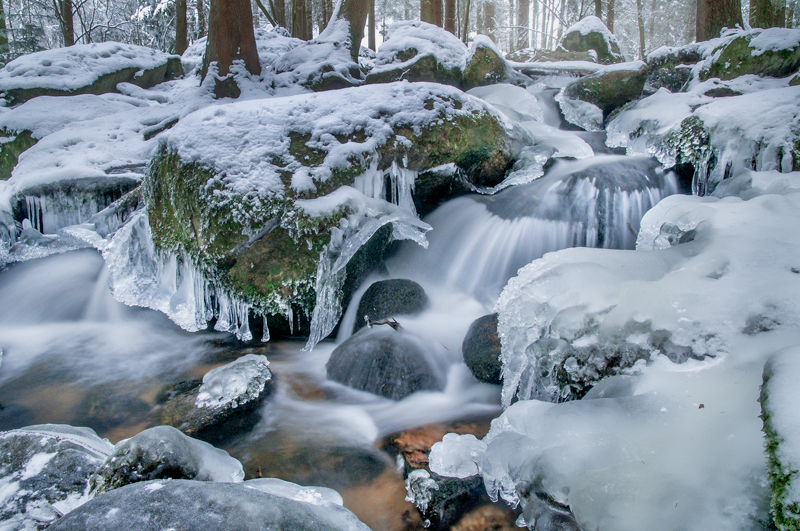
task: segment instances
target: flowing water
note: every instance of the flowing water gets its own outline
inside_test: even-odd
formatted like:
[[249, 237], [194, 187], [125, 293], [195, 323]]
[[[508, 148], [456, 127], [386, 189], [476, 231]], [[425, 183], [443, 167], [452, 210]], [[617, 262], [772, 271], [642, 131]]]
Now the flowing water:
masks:
[[[413, 507], [404, 500], [403, 480], [389, 456], [378, 448], [385, 436], [417, 426], [473, 418], [486, 420], [500, 413], [500, 386], [478, 383], [461, 360], [461, 343], [471, 322], [489, 313], [506, 282], [523, 266], [546, 253], [570, 246], [633, 248], [642, 215], [663, 197], [678, 191], [673, 175], [664, 173], [650, 160], [604, 154], [581, 160], [557, 162], [539, 179], [489, 195], [464, 196], [445, 203], [424, 220], [432, 226], [428, 250], [408, 241], [387, 263], [388, 275], [372, 277], [360, 288], [343, 317], [338, 338], [305, 352], [299, 339], [241, 342], [225, 332], [184, 332], [159, 311], [126, 306], [114, 300], [109, 289], [109, 271], [97, 250], [79, 250], [9, 265], [0, 272], [0, 347], [3, 355], [0, 370], [0, 430], [47, 422], [89, 426], [115, 443], [147, 427], [157, 412], [157, 395], [166, 385], [201, 377], [208, 370], [249, 353], [266, 354], [275, 375], [275, 391], [261, 408], [261, 419], [252, 432], [231, 442], [225, 449], [243, 462], [248, 477], [274, 476], [301, 483], [329, 486], [341, 491], [346, 505], [376, 531], [413, 527]], [[447, 368], [446, 387], [441, 391], [417, 392], [398, 402], [348, 388], [325, 379], [325, 364], [335, 346], [351, 335], [358, 300], [372, 280], [409, 277], [423, 286], [432, 304], [418, 316], [397, 316], [404, 329], [428, 342]], [[543, 122], [554, 128], [561, 123], [550, 90], [539, 91]], [[580, 134], [581, 141], [596, 148], [603, 142], [592, 135]]]

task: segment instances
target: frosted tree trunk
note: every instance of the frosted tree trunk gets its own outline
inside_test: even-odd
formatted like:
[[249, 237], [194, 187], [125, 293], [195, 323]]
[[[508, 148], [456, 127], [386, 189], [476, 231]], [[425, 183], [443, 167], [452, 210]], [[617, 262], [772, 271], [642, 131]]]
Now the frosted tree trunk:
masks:
[[774, 27], [783, 27], [786, 22], [786, 0], [750, 0], [749, 21], [751, 27], [765, 28]]
[[72, 46], [75, 44], [74, 29], [74, 18], [73, 4], [72, 0], [61, 0], [58, 5], [59, 9], [59, 20], [63, 38], [64, 46]]
[[330, 21], [341, 19], [347, 20], [349, 27], [350, 49], [351, 59], [358, 64], [358, 56], [361, 42], [364, 36], [364, 30], [368, 15], [370, 0], [339, 0], [333, 9], [333, 15]]
[[707, 40], [719, 37], [722, 29], [726, 27], [731, 28], [743, 25], [741, 5], [741, 0], [697, 0], [696, 31], [696, 38], [698, 42]]
[[436, 25], [441, 27], [441, 12], [442, 14], [441, 0], [421, 0], [420, 7], [420, 20]]
[[637, 13], [637, 17], [639, 36], [639, 55], [640, 59], [644, 59], [645, 55], [645, 34], [643, 6], [643, 0], [636, 0]]
[[182, 55], [187, 47], [187, 9], [186, 0], [176, 0], [176, 29], [175, 52], [178, 55]]
[[376, 43], [376, 30], [375, 26], [376, 22], [375, 9], [375, 0], [369, 0], [370, 7], [369, 8], [368, 25], [369, 29], [368, 38], [368, 46], [371, 50], [375, 51], [377, 50]]
[[496, 27], [495, 10], [495, 6], [494, 2], [490, 1], [485, 1], [483, 4], [484, 21], [485, 29], [485, 33], [492, 41], [496, 42], [496, 38], [495, 31]]
[[[286, 13], [286, 7], [285, 0], [271, 0], [270, 5], [272, 6], [272, 10], [273, 16], [277, 25], [284, 28], [287, 28]], [[330, 18], [331, 14], [330, 11], [327, 16], [326, 21]]]
[[444, 29], [456, 35], [456, 0], [444, 0]]
[[606, 15], [606, 25], [613, 34], [614, 21], [615, 17], [615, 0], [608, 0], [607, 10]]
[[602, 0], [594, 0], [595, 10], [595, 14], [598, 18], [602, 19]]
[[540, 42], [538, 30], [539, 30], [539, 0], [533, 0], [532, 26], [533, 34], [533, 48], [538, 48], [539, 42]]
[[214, 94], [218, 97], [238, 97], [241, 92], [232, 77], [226, 77], [230, 72], [230, 68], [234, 60], [242, 60], [247, 70], [253, 74], [259, 74], [261, 70], [255, 40], [251, 8], [249, 0], [211, 0], [209, 19], [209, 27], [208, 36], [201, 74], [204, 80], [211, 63], [216, 63], [218, 78], [215, 82]]
[[197, 24], [198, 24], [197, 31], [198, 37], [203, 37], [207, 35], [206, 16], [205, 7], [202, 0], [196, 0], [196, 4]]
[[2, 0], [0, 0], [0, 60], [6, 61], [5, 53], [6, 55], [9, 51], [8, 38], [7, 32], [6, 21], [6, 17], [4, 8], [2, 4]]
[[517, 26], [519, 26], [517, 37], [517, 49], [524, 49], [530, 47], [530, 41], [529, 37], [530, 33], [528, 29], [529, 25], [530, 7], [530, 0], [518, 0], [517, 11]]

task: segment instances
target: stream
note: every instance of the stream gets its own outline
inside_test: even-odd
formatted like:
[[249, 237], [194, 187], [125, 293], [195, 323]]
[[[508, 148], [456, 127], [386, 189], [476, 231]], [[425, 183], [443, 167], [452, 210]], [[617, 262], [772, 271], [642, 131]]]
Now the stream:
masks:
[[[543, 177], [488, 195], [474, 194], [449, 200], [424, 219], [431, 227], [428, 250], [406, 241], [388, 261], [385, 274], [372, 276], [359, 288], [342, 319], [337, 337], [304, 352], [302, 339], [240, 342], [228, 334], [213, 331], [185, 332], [158, 311], [126, 306], [116, 301], [109, 290], [109, 272], [97, 250], [84, 249], [11, 264], [0, 271], [0, 345], [3, 355], [0, 370], [0, 431], [41, 423], [59, 423], [88, 427], [115, 443], [149, 427], [162, 388], [182, 381], [201, 378], [207, 371], [250, 353], [267, 355], [275, 381], [274, 392], [261, 408], [261, 419], [251, 432], [232, 440], [224, 448], [243, 463], [246, 477], [277, 477], [302, 484], [332, 487], [341, 492], [346, 506], [375, 531], [413, 528], [413, 506], [407, 501], [401, 472], [390, 455], [380, 449], [386, 436], [426, 424], [473, 420], [485, 426], [500, 413], [500, 387], [476, 381], [462, 361], [461, 344], [472, 321], [492, 312], [499, 294], [519, 268], [550, 251], [576, 246], [634, 249], [640, 218], [663, 197], [679, 192], [675, 176], [664, 173], [652, 159], [626, 157], [604, 150], [603, 136], [565, 130], [552, 100], [553, 88], [530, 88], [528, 94], [540, 103], [543, 128], [531, 125], [534, 138], [560, 145], [565, 158], [547, 166]], [[444, 391], [421, 391], [395, 402], [327, 380], [325, 364], [334, 348], [350, 336], [359, 299], [371, 282], [391, 278], [412, 279], [421, 285], [432, 302], [420, 315], [396, 317], [404, 329], [430, 343], [448, 371]], [[590, 148], [594, 156], [574, 160], [574, 150]], [[524, 125], [530, 116], [511, 116]]]

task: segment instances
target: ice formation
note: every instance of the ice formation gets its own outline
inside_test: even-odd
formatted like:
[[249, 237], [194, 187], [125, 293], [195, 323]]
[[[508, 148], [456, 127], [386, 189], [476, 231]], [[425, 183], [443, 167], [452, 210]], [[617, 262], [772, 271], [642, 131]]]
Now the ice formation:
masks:
[[335, 490], [323, 487], [312, 487], [302, 486], [275, 478], [263, 478], [249, 480], [243, 483], [244, 486], [274, 495], [313, 505], [332, 505], [343, 506], [343, 501], [341, 495]]
[[262, 393], [271, 375], [267, 358], [262, 355], [248, 354], [230, 363], [214, 369], [205, 374], [196, 401], [196, 407], [221, 408], [229, 405], [233, 407], [255, 399]]

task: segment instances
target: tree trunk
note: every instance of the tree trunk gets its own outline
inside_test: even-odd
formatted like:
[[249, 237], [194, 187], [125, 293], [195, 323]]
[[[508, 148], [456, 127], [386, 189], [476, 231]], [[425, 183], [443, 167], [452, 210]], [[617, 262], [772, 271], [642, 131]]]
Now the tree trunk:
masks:
[[304, 40], [312, 40], [313, 34], [311, 16], [311, 4], [310, 0], [292, 0], [292, 37], [298, 38]]
[[741, 0], [697, 0], [696, 31], [696, 38], [698, 42], [707, 40], [719, 37], [722, 29], [726, 27], [731, 28], [735, 27], [736, 25], [743, 26], [741, 7]]
[[178, 55], [182, 55], [188, 46], [187, 41], [187, 9], [186, 0], [176, 0], [176, 29], [175, 52]]
[[358, 64], [358, 58], [361, 42], [364, 36], [364, 30], [367, 19], [369, 8], [369, 0], [339, 0], [333, 10], [334, 14], [330, 20], [342, 18], [348, 22], [351, 47], [350, 46], [351, 59]]
[[375, 51], [377, 50], [376, 43], [376, 31], [375, 0], [368, 0], [370, 4], [368, 19], [369, 32], [368, 35], [368, 46], [371, 50]]
[[598, 18], [602, 19], [602, 0], [594, 0], [595, 8], [595, 14]]
[[6, 55], [9, 51], [8, 39], [6, 23], [6, 18], [4, 9], [2, 4], [2, 0], [0, 0], [0, 59], [4, 62], [8, 59]]
[[201, 74], [204, 80], [211, 63], [216, 63], [218, 79], [216, 80], [214, 93], [218, 97], [238, 97], [241, 92], [232, 77], [226, 77], [230, 72], [230, 66], [234, 60], [243, 60], [246, 68], [251, 74], [259, 74], [261, 69], [255, 40], [250, 0], [211, 0], [208, 37]]
[[442, 11], [441, 2], [443, 0], [421, 0], [420, 7], [420, 20], [442, 27], [441, 17]]
[[[277, 25], [283, 28], [287, 28], [286, 13], [286, 7], [285, 0], [273, 0], [271, 4], [273, 12], [273, 16]], [[329, 12], [326, 21], [330, 18], [331, 14]]]
[[527, 29], [530, 24], [529, 20], [530, 10], [529, 11], [530, 4], [530, 0], [518, 0], [517, 11], [517, 26], [519, 26], [517, 34], [517, 49], [524, 49], [530, 47], [530, 31]]
[[486, 28], [486, 34], [492, 41], [496, 42], [495, 30], [496, 26], [495, 13], [495, 5], [493, 1], [489, 0], [485, 0], [483, 4], [484, 20], [485, 30]]
[[645, 34], [643, 6], [643, 0], [636, 0], [637, 16], [638, 27], [639, 35], [639, 53], [640, 59], [644, 60], [645, 54]]
[[794, 26], [795, 2], [795, 0], [789, 0], [786, 12], [786, 25], [785, 27], [789, 28], [793, 28]]
[[558, 36], [558, 41], [560, 42], [561, 37], [563, 33], [566, 29], [561, 21], [566, 20], [566, 0], [561, 0], [561, 4], [559, 16], [560, 16]]
[[611, 32], [613, 33], [614, 20], [615, 16], [615, 0], [608, 0], [607, 10], [606, 17], [606, 25]]
[[73, 11], [73, 5], [72, 0], [61, 0], [59, 4], [60, 11], [59, 18], [64, 42], [64, 46], [71, 46], [75, 45]]
[[466, 44], [468, 41], [469, 33], [470, 9], [470, 0], [466, 0], [465, 11], [463, 22], [463, 26], [462, 41]]
[[207, 35], [206, 18], [205, 8], [202, 0], [196, 0], [196, 8], [198, 28], [198, 37], [203, 37]]
[[749, 21], [751, 27], [765, 28], [774, 27], [783, 27], [785, 24], [786, 8], [786, 4], [785, 0], [750, 0]]
[[532, 26], [533, 34], [533, 48], [538, 48], [540, 40], [538, 31], [539, 29], [539, 0], [533, 0]]
[[456, 35], [456, 0], [444, 0], [444, 29]]

